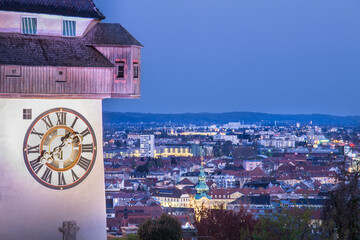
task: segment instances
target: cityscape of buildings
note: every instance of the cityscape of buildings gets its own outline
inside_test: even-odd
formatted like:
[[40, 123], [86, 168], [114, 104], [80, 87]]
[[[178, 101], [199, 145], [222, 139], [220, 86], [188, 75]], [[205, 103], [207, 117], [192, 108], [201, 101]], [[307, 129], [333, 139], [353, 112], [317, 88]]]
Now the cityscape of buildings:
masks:
[[[280, 18], [267, 4], [250, 7], [240, 1], [222, 5], [217, 1], [192, 1], [199, 6], [183, 7], [169, 0], [164, 11], [162, 2], [133, 1], [123, 2], [113, 0], [98, 2], [112, 13], [108, 22], [93, 0], [0, 0], [0, 162], [0, 239], [28, 239], [101, 240], [112, 239], [171, 240], [280, 239], [284, 235], [286, 239], [358, 239], [360, 228], [360, 117], [316, 114], [271, 114], [271, 112], [331, 112], [335, 114], [354, 113], [351, 102], [355, 102], [358, 71], [356, 65], [358, 41], [354, 36], [356, 27], [343, 22], [335, 4], [327, 11], [317, 5], [318, 14], [312, 7], [306, 18], [290, 19], [287, 14], [295, 15], [285, 7]], [[270, 238], [265, 225], [276, 230], [306, 227], [301, 236], [289, 237], [281, 232]], [[289, 209], [301, 223], [288, 224], [280, 221], [279, 229], [265, 222], [286, 217]], [[335, 15], [340, 23], [331, 27], [334, 35], [320, 32], [329, 25], [323, 14], [333, 21]], [[143, 85], [146, 92], [152, 92], [133, 105], [123, 99], [140, 99]], [[222, 227], [210, 213], [224, 215]], [[337, 61], [345, 57], [349, 59], [340, 69]], [[293, 29], [309, 30], [308, 34], [292, 33]], [[143, 46], [134, 35], [148, 46], [144, 57], [142, 51]], [[244, 112], [249, 109], [266, 111], [270, 113]], [[226, 113], [192, 113], [200, 110]], [[298, 11], [298, 2], [288, 8]], [[335, 96], [335, 101], [327, 102], [328, 95]], [[227, 71], [243, 65], [239, 72]], [[220, 14], [218, 18], [208, 14], [213, 11]], [[144, 113], [144, 109], [165, 114]], [[206, 7], [206, 11], [198, 14], [198, 8]], [[178, 20], [187, 25], [175, 27]], [[309, 213], [308, 219], [302, 219], [302, 213]], [[323, 39], [313, 37], [315, 30]], [[133, 35], [120, 23], [129, 26]], [[201, 226], [210, 217], [209, 225]], [[249, 14], [239, 14], [240, 8]], [[221, 227], [225, 235], [217, 234]], [[201, 105], [193, 104], [201, 98]], [[290, 79], [292, 85], [283, 84]], [[319, 25], [318, 18], [326, 24]], [[184, 75], [183, 65], [188, 69]], [[347, 41], [341, 42], [338, 35]], [[307, 25], [296, 25], [308, 21]], [[346, 17], [351, 11], [344, 11]], [[345, 85], [345, 91], [339, 91]]]
[[238, 211], [244, 207], [257, 218], [279, 212], [285, 207], [311, 209], [313, 221], [321, 221], [321, 211], [330, 191], [334, 190], [342, 169], [354, 171], [360, 158], [359, 143], [360, 134], [359, 129], [350, 127], [316, 126], [312, 124], [246, 124], [239, 122], [231, 122], [227, 124], [198, 126], [194, 125], [185, 126], [167, 124], [166, 126], [152, 125], [141, 126], [137, 125], [104, 125], [104, 157], [107, 211], [107, 231], [115, 235], [124, 235], [135, 232], [138, 226], [152, 216], [159, 216], [163, 213], [168, 213], [181, 220], [183, 231], [188, 231], [189, 236], [196, 236], [196, 228], [193, 224], [197, 212], [201, 207], [212, 208], [224, 208], [229, 210]]

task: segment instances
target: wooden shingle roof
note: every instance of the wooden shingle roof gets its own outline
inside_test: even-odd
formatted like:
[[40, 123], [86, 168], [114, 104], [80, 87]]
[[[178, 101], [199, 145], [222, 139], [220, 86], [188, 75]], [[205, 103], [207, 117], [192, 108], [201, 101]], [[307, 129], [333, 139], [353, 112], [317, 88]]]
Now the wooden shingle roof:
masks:
[[15, 33], [0, 33], [0, 65], [14, 65], [37, 66], [51, 66], [74, 67], [113, 67], [114, 65], [94, 48], [85, 44], [82, 39], [74, 38], [69, 38], [50, 36], [26, 35]]
[[93, 1], [94, 0], [0, 0], [0, 10], [18, 12], [38, 13], [56, 15], [79, 17], [89, 18], [104, 19], [104, 15], [97, 9]]
[[0, 33], [0, 65], [14, 65], [37, 66], [50, 66], [73, 67], [114, 67], [114, 65], [92, 46], [100, 45], [123, 46], [142, 46], [128, 31], [119, 24], [114, 24], [98, 23], [82, 38], [72, 38], [56, 36], [32, 35], [27, 35], [16, 33]]
[[85, 39], [88, 44], [95, 45], [115, 45], [130, 46], [134, 45], [135, 46], [139, 46], [143, 47], [143, 45], [139, 42], [123, 27], [119, 24], [115, 23], [98, 23], [86, 34]]

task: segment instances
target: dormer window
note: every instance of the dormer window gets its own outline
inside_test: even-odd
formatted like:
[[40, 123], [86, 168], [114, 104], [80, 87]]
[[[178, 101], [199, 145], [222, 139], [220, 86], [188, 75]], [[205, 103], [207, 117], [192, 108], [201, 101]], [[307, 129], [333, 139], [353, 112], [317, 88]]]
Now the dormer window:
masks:
[[72, 20], [63, 20], [63, 36], [71, 37], [75, 37], [76, 35], [76, 21]]
[[22, 33], [25, 34], [37, 34], [37, 18], [33, 17], [22, 17]]

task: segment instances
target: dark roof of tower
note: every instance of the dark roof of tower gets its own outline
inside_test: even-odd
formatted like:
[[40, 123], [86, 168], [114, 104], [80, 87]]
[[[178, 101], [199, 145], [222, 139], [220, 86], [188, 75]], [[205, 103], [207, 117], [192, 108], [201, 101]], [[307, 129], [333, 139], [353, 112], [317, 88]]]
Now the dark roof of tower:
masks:
[[0, 64], [9, 65], [45, 66], [79, 67], [113, 67], [113, 64], [94, 48], [85, 44], [82, 39], [76, 38], [69, 38], [49, 36], [31, 35], [26, 35], [15, 33], [0, 33]]
[[89, 18], [104, 19], [104, 15], [97, 9], [93, 1], [94, 0], [0, 0], [0, 10], [19, 12], [39, 13], [55, 15], [59, 15], [68, 16]]
[[[128, 31], [119, 24], [108, 24], [98, 23], [82, 38], [73, 38], [57, 36], [31, 35], [26, 35], [18, 33], [0, 33], [0, 64], [9, 65], [45, 66], [81, 67], [113, 67], [114, 65], [92, 46], [99, 45], [130, 46], [134, 45], [138, 46], [142, 46]], [[112, 32], [113, 28], [117, 30]]]
[[143, 45], [139, 42], [123, 27], [117, 23], [98, 23], [87, 33], [84, 39], [86, 40], [88, 44], [95, 45], [126, 45], [130, 46], [132, 45], [139, 46], [143, 47]]

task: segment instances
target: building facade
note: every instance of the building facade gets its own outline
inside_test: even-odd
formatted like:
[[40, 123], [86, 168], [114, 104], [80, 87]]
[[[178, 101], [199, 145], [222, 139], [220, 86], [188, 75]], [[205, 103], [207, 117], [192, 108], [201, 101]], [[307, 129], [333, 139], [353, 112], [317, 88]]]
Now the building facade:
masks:
[[86, 240], [106, 240], [105, 188], [102, 146], [102, 98], [137, 98], [140, 94], [140, 70], [141, 62], [140, 53], [142, 45], [119, 24], [100, 23], [105, 18], [91, 0], [73, 1], [2, 0], [0, 4], [0, 113], [0, 158], [2, 165], [0, 172], [0, 239], [60, 239], [66, 235]]
[[155, 152], [155, 139], [154, 135], [141, 135], [140, 138], [140, 157], [152, 157], [153, 159]]

